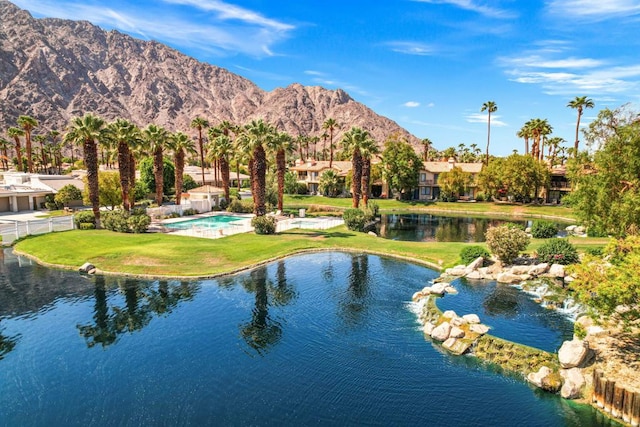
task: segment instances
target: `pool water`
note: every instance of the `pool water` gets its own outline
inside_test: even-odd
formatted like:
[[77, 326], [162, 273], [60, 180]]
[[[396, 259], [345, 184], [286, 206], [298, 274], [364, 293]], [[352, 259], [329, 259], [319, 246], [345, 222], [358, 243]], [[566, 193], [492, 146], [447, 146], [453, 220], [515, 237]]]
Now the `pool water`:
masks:
[[[471, 357], [452, 357], [424, 337], [410, 308], [410, 296], [438, 276], [436, 272], [423, 267], [376, 256], [331, 252], [294, 256], [244, 273], [212, 280], [190, 281], [146, 281], [123, 278], [91, 277], [32, 265], [6, 251], [0, 263], [0, 426], [223, 425], [295, 426], [308, 425], [395, 425], [479, 426], [492, 425], [555, 426], [612, 425], [590, 407], [574, 405], [555, 396], [535, 390], [520, 379], [497, 374]], [[468, 288], [461, 286], [459, 295], [443, 298], [464, 301]], [[533, 305], [522, 308], [531, 314], [545, 311]], [[497, 310], [496, 318], [513, 312]], [[495, 325], [496, 332], [510, 325]]]
[[197, 227], [211, 229], [217, 229], [226, 228], [232, 226], [234, 222], [242, 221], [248, 219], [248, 217], [244, 217], [227, 215], [215, 215], [206, 217], [182, 221], [172, 222], [163, 224], [166, 228], [174, 230], [185, 230]]

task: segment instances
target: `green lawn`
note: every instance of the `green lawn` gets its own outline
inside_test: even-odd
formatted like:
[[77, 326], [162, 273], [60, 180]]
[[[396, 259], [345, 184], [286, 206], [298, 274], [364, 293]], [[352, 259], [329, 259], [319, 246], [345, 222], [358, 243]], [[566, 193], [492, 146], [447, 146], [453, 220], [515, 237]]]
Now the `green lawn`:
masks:
[[[575, 221], [575, 214], [571, 208], [563, 206], [531, 205], [485, 202], [468, 203], [464, 202], [449, 203], [441, 202], [400, 201], [393, 199], [374, 199], [382, 211], [399, 211], [450, 214], [497, 217], [501, 216], [526, 217], [533, 218], [537, 217], [569, 221]], [[286, 195], [284, 201], [287, 208], [295, 209], [300, 208], [311, 208], [318, 211], [322, 207], [328, 207], [344, 209], [351, 207], [351, 198], [333, 198], [317, 196]]]
[[[156, 276], [211, 276], [231, 272], [280, 257], [307, 250], [351, 250], [405, 258], [430, 265], [435, 268], [456, 265], [461, 249], [470, 244], [454, 242], [443, 243], [433, 242], [404, 242], [384, 239], [349, 231], [344, 226], [325, 231], [296, 230], [269, 236], [262, 236], [251, 233], [236, 235], [221, 239], [204, 239], [155, 233], [141, 234], [124, 234], [101, 230], [83, 231], [77, 230], [29, 237], [15, 244], [16, 251], [29, 254], [46, 263], [73, 268], [77, 268], [85, 262], [90, 262], [103, 271]], [[572, 242], [577, 243], [579, 248], [583, 249], [588, 246], [603, 246], [607, 239], [572, 238]], [[542, 240], [534, 240], [528, 250], [533, 251], [541, 244]]]

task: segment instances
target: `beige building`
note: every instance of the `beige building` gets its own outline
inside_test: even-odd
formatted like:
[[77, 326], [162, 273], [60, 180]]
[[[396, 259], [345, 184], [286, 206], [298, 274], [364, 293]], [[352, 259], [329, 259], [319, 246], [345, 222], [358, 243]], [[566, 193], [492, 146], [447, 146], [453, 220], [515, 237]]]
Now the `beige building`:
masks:
[[16, 212], [36, 210], [42, 209], [45, 202], [45, 197], [50, 194], [54, 194], [65, 185], [72, 184], [83, 190], [83, 184], [82, 180], [66, 175], [45, 175], [31, 174], [20, 172], [4, 172], [2, 177], [3, 179], [0, 185], [0, 212]]
[[[419, 174], [418, 188], [414, 194], [414, 199], [423, 200], [435, 200], [439, 198], [440, 194], [440, 188], [438, 184], [438, 179], [440, 174], [451, 171], [454, 167], [458, 167], [463, 171], [471, 174], [475, 182], [476, 177], [482, 169], [484, 163], [457, 163], [453, 157], [446, 161], [431, 161], [423, 162], [423, 168]], [[475, 198], [476, 188], [476, 184], [469, 187], [464, 195], [461, 195], [461, 199], [466, 199], [470, 200]]]
[[289, 168], [289, 170], [297, 173], [298, 177], [298, 182], [306, 184], [309, 192], [309, 194], [318, 194], [318, 187], [320, 178], [325, 171], [331, 169], [334, 170], [339, 177], [345, 178], [351, 169], [352, 166], [351, 161], [333, 161], [330, 169], [329, 167], [329, 161], [320, 161], [310, 160], [304, 163], [297, 160], [295, 166]]

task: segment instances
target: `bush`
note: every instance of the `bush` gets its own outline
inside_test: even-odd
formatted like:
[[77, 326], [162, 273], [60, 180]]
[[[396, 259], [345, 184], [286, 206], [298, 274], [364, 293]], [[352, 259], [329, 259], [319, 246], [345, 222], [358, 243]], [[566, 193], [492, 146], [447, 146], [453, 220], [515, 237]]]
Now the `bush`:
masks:
[[276, 226], [276, 222], [275, 218], [268, 216], [257, 216], [252, 219], [251, 224], [254, 228], [256, 234], [266, 235], [275, 233]]
[[232, 200], [227, 208], [227, 212], [240, 213], [253, 213], [253, 202], [250, 200]]
[[223, 198], [219, 201], [219, 208], [222, 210], [226, 210], [229, 204], [227, 200]]
[[556, 237], [558, 233], [557, 226], [553, 222], [541, 220], [537, 220], [532, 223], [531, 231], [532, 237], [537, 238], [543, 238], [543, 239]]
[[553, 263], [565, 265], [572, 264], [579, 262], [579, 257], [576, 248], [568, 241], [566, 239], [554, 238], [543, 244], [538, 250], [538, 257], [541, 262], [548, 263]]
[[76, 226], [81, 229], [89, 229], [80, 227], [80, 225], [84, 223], [85, 224], [89, 223], [93, 225], [94, 227], [92, 228], [95, 228], [95, 217], [92, 211], [79, 211], [81, 212], [77, 212], [74, 216], [74, 221]]
[[134, 233], [145, 233], [147, 230], [151, 222], [150, 216], [146, 214], [140, 214], [138, 215], [131, 215], [128, 219], [128, 223], [130, 231]]
[[351, 208], [344, 211], [343, 215], [343, 219], [348, 229], [354, 231], [364, 231], [364, 226], [366, 221], [365, 214], [361, 209]]
[[187, 192], [198, 187], [198, 185], [194, 179], [189, 175], [184, 173], [183, 178], [182, 192]]
[[489, 250], [505, 264], [509, 264], [528, 246], [530, 239], [524, 231], [518, 228], [505, 225], [493, 227], [488, 229], [485, 235], [486, 240]]
[[93, 223], [81, 222], [83, 223], [79, 223], [78, 228], [81, 230], [91, 230], [95, 229], [95, 224]]
[[486, 260], [490, 258], [490, 254], [487, 249], [481, 246], [475, 245], [473, 246], [467, 246], [462, 249], [460, 253], [460, 257], [463, 263], [467, 265], [474, 261], [479, 257], [483, 257]]
[[182, 216], [190, 216], [195, 215], [199, 213], [196, 209], [190, 208], [183, 210]]
[[602, 257], [602, 256], [604, 252], [603, 248], [599, 247], [590, 248], [589, 246], [589, 248], [585, 248], [585, 253], [597, 257]]
[[363, 210], [363, 212], [365, 216], [365, 220], [366, 222], [375, 220], [377, 216], [379, 211], [379, 207], [377, 203], [374, 201], [369, 200], [367, 205]]
[[[81, 190], [75, 186], [71, 184], [67, 184], [61, 188], [57, 193], [54, 198], [55, 203], [59, 206], [64, 206], [69, 204], [70, 202], [83, 199]], [[59, 207], [60, 210], [63, 207]]]
[[482, 202], [486, 200], [484, 193], [480, 192], [478, 192], [475, 196], [475, 200], [478, 202]]
[[105, 212], [102, 216], [102, 226], [106, 229], [112, 231], [124, 233], [129, 233], [128, 213], [121, 211], [113, 211], [111, 212]]

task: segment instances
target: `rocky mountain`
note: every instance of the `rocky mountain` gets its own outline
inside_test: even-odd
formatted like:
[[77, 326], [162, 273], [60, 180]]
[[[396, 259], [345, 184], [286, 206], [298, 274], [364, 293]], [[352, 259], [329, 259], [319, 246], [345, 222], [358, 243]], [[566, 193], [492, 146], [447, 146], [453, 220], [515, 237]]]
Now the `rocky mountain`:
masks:
[[375, 113], [364, 105], [354, 100], [343, 90], [328, 90], [321, 87], [307, 87], [297, 84], [267, 92], [248, 80], [219, 67], [198, 61], [160, 43], [139, 40], [114, 30], [106, 31], [88, 22], [56, 19], [36, 19], [6, 0], [0, 0], [0, 134], [15, 123], [18, 116], [23, 114], [32, 115], [41, 125], [34, 131], [64, 130], [71, 118], [91, 112], [109, 120], [119, 117], [127, 118], [141, 126], [154, 123], [173, 131], [192, 132], [188, 126], [194, 117], [203, 116], [213, 125], [225, 120], [242, 125], [259, 117], [292, 134], [321, 135], [323, 121], [330, 116], [343, 125], [344, 130], [356, 125], [368, 129], [380, 144], [392, 133], [400, 133], [416, 145], [420, 142], [396, 123]]

